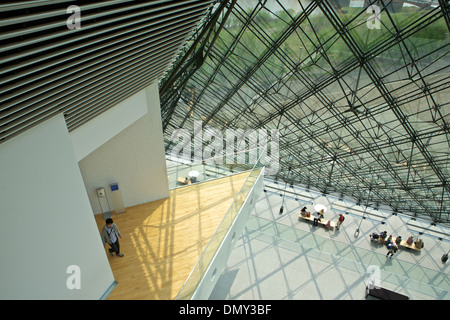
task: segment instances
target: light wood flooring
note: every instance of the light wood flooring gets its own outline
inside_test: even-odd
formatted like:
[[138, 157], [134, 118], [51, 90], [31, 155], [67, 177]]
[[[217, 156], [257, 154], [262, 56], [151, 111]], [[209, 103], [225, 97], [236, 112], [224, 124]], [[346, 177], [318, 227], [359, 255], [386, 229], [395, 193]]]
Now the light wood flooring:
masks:
[[[119, 215], [114, 215], [113, 219], [121, 232], [120, 247], [124, 257], [110, 256], [108, 251], [109, 245], [105, 244], [105, 251], [108, 257], [114, 277], [118, 284], [109, 296], [107, 300], [131, 299], [135, 300], [148, 299], [174, 299], [178, 293], [233, 201], [248, 176], [249, 171], [215, 180], [171, 190], [169, 198], [127, 208], [127, 212]], [[104, 225], [104, 221], [101, 215], [95, 215], [97, 223], [100, 232]]]

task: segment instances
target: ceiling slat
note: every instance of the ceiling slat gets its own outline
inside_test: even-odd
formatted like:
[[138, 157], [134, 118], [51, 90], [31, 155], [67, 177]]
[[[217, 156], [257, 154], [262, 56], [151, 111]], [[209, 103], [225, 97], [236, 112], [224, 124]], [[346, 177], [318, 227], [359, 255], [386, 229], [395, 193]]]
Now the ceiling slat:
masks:
[[81, 29], [67, 29], [66, 22], [69, 16], [66, 10], [74, 1], [22, 1], [0, 5], [0, 40], [2, 41], [0, 67], [0, 144], [59, 113], [64, 113], [69, 130], [78, 127], [154, 82], [159, 81], [170, 67], [177, 54], [213, 4], [214, 0], [203, 1], [195, 0], [122, 1], [84, 1], [79, 6], [81, 10]]

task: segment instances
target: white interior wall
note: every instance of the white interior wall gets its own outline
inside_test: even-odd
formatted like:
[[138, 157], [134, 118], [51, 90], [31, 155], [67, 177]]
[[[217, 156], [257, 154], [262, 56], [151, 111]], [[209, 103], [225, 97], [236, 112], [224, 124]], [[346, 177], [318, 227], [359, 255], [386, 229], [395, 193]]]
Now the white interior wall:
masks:
[[[114, 281], [113, 275], [105, 253], [86, 192], [63, 115], [59, 115], [0, 145], [0, 199], [1, 207], [0, 240], [0, 299], [99, 299]], [[67, 279], [74, 274], [67, 274], [67, 268], [72, 265], [78, 266], [80, 273], [80, 289], [68, 289]]]
[[[169, 193], [162, 132], [158, 86], [154, 84], [72, 132], [68, 133], [63, 114], [59, 115], [0, 145], [0, 201], [1, 205], [0, 248], [2, 255], [0, 262], [0, 299], [100, 299], [115, 281], [104, 250], [93, 214], [101, 212], [95, 192], [96, 188], [102, 186], [107, 190], [110, 183], [119, 182], [125, 206], [129, 206], [167, 197]], [[75, 265], [80, 270], [80, 289], [69, 289], [66, 282], [74, 276], [67, 269]]]
[[139, 119], [148, 113], [146, 94], [145, 90], [142, 90], [110, 109], [91, 120], [85, 124], [70, 132], [70, 136], [78, 162], [116, 135]]
[[[78, 146], [80, 158], [79, 164], [94, 214], [116, 210], [111, 203], [110, 183], [118, 183], [122, 195], [124, 206], [127, 207], [169, 197], [169, 190], [163, 140], [158, 86], [156, 82], [140, 92], [89, 123], [89, 128], [80, 128], [71, 133], [72, 139], [77, 141], [73, 144]], [[93, 136], [102, 136], [99, 147], [92, 144], [87, 148], [83, 148], [83, 139], [90, 145], [89, 139]], [[96, 189], [101, 187], [105, 187], [107, 199], [97, 197]], [[123, 123], [127, 123], [126, 128]]]

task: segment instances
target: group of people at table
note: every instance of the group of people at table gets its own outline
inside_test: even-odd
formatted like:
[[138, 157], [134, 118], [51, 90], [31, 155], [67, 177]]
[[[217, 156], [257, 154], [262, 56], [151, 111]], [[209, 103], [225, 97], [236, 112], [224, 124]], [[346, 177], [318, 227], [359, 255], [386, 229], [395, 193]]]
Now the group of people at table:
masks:
[[186, 177], [183, 183], [183, 184], [187, 185], [192, 183], [196, 183], [197, 181], [197, 177], [193, 176], [191, 177]]
[[[381, 245], [385, 244], [388, 250], [386, 257], [392, 258], [393, 254], [397, 251], [400, 245], [402, 245], [419, 250], [424, 246], [423, 240], [419, 239], [414, 241], [414, 237], [410, 236], [406, 241], [402, 241], [402, 236], [395, 237], [395, 241], [392, 236], [387, 237], [387, 233], [388, 232], [384, 231], [379, 234], [375, 233], [371, 234], [372, 241], [376, 241]], [[323, 219], [325, 211], [325, 207], [319, 207], [313, 219], [313, 226], [317, 226], [319, 222]], [[303, 207], [300, 212], [300, 217], [307, 218], [311, 218], [311, 212], [307, 211], [307, 207]], [[336, 226], [338, 230], [345, 218], [341, 213], [339, 216]], [[328, 227], [331, 225], [329, 220], [326, 225]]]
[[419, 239], [414, 241], [414, 237], [411, 235], [406, 241], [406, 243], [402, 243], [404, 242], [401, 236], [398, 236], [394, 239], [392, 235], [387, 236], [387, 232], [384, 231], [379, 234], [375, 233], [371, 234], [372, 241], [376, 241], [381, 245], [385, 244], [388, 250], [386, 257], [392, 258], [393, 254], [396, 253], [400, 245], [406, 245], [410, 247], [414, 245], [414, 249], [419, 250], [424, 246], [423, 240]]
[[190, 171], [188, 175], [182, 183], [185, 185], [186, 185], [198, 182], [197, 177], [199, 176], [199, 172], [195, 170], [191, 171]]
[[[315, 215], [316, 215], [313, 219], [313, 226], [317, 226], [318, 224], [324, 216], [325, 210], [323, 207], [318, 207], [318, 209]], [[308, 210], [307, 212], [307, 207], [303, 207], [300, 212], [300, 216], [309, 218], [311, 215], [311, 214]], [[339, 229], [341, 225], [345, 218], [344, 217], [342, 214], [339, 214], [338, 220], [336, 226], [337, 229]], [[329, 220], [326, 226], [328, 227], [330, 226], [330, 222]]]

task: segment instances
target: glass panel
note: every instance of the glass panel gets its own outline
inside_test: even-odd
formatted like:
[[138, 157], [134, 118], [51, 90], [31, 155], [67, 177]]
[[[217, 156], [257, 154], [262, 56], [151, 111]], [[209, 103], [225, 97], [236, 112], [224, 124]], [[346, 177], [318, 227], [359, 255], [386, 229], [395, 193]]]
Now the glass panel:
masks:
[[[395, 1], [375, 2], [379, 9], [379, 29], [370, 17], [376, 15], [376, 9], [367, 11], [368, 1], [345, 0], [327, 1], [250, 1], [238, 0], [223, 28], [218, 28], [227, 10], [212, 28], [210, 37], [204, 43], [203, 54], [209, 53], [201, 65], [179, 76], [187, 83], [170, 97], [168, 105], [174, 105], [173, 109], [163, 108], [163, 123], [167, 123], [165, 135], [167, 145], [171, 132], [178, 128], [192, 128], [194, 119], [219, 128], [261, 129], [276, 128], [280, 131], [280, 171], [274, 176], [283, 180], [287, 175], [289, 165], [282, 157], [296, 156], [295, 170], [290, 179], [313, 186], [324, 192], [368, 197], [366, 190], [376, 188], [367, 201], [383, 203], [412, 216], [420, 215], [428, 217], [433, 222], [449, 223], [449, 213], [442, 208], [448, 208], [449, 180], [449, 164], [450, 78], [449, 31], [442, 11], [435, 0], [430, 6], [420, 2], [416, 6]], [[332, 171], [328, 160], [331, 154], [338, 158]], [[210, 49], [209, 45], [214, 35], [218, 38]]]
[[213, 258], [226, 236], [230, 228], [248, 196], [249, 193], [253, 187], [261, 172], [262, 165], [259, 162], [250, 172], [244, 184], [235, 198], [230, 208], [204, 251], [176, 298], [178, 300], [187, 300], [191, 299], [204, 276]]

